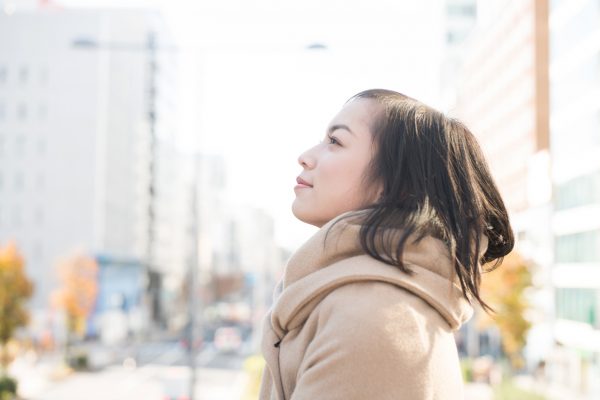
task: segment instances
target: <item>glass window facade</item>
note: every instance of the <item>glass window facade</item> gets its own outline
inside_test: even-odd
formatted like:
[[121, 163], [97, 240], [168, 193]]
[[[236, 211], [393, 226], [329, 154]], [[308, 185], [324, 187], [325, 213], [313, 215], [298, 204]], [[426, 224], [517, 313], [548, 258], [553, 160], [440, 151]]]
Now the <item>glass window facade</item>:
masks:
[[26, 137], [21, 135], [16, 137], [15, 144], [15, 153], [18, 157], [22, 157], [25, 155], [26, 143]]
[[556, 314], [557, 318], [565, 319], [587, 323], [595, 327], [599, 327], [598, 312], [600, 290], [589, 288], [557, 288], [555, 300]]
[[14, 177], [14, 186], [15, 190], [19, 192], [23, 190], [25, 185], [25, 181], [24, 174], [21, 172], [17, 172]]
[[593, 231], [580, 232], [573, 234], [556, 236], [555, 244], [555, 259], [557, 263], [575, 263], [600, 262], [600, 230], [591, 230]]
[[451, 2], [446, 5], [446, 13], [450, 16], [459, 16], [474, 17], [476, 14], [476, 6], [475, 2], [466, 2], [462, 3], [456, 2]]
[[26, 84], [29, 78], [29, 71], [27, 67], [21, 67], [21, 68], [19, 71], [19, 79], [21, 83], [22, 84]]
[[595, 173], [584, 175], [571, 180], [557, 186], [555, 200], [555, 205], [557, 210], [562, 210], [591, 204], [600, 203], [600, 171], [596, 171]]
[[23, 103], [21, 104], [19, 104], [17, 111], [18, 118], [23, 121], [27, 119], [28, 113], [27, 105]]

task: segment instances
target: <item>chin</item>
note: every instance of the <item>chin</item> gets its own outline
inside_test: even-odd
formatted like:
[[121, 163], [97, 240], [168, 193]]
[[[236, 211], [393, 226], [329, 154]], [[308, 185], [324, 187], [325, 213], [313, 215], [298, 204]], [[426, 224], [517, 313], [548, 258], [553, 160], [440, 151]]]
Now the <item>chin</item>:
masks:
[[299, 220], [305, 223], [315, 226], [319, 228], [323, 226], [324, 224], [316, 215], [305, 207], [301, 207], [295, 200], [292, 204], [292, 212], [295, 217]]

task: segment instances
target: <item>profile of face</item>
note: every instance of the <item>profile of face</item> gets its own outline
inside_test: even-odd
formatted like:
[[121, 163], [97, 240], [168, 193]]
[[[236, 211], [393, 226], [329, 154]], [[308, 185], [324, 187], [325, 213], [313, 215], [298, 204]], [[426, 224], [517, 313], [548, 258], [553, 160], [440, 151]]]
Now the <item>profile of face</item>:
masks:
[[320, 227], [332, 219], [343, 213], [361, 208], [372, 203], [378, 198], [380, 191], [378, 184], [366, 184], [364, 176], [374, 153], [371, 126], [379, 110], [378, 103], [370, 99], [355, 98], [346, 104], [331, 122], [322, 141], [299, 156], [298, 161], [303, 170], [297, 179], [297, 184], [294, 189], [296, 197], [292, 205], [293, 214], [301, 221]]

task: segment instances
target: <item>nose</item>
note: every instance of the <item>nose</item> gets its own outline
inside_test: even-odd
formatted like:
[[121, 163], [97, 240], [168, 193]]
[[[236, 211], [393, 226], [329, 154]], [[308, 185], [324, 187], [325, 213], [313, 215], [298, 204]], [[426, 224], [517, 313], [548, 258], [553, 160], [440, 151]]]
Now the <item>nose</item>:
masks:
[[298, 162], [302, 167], [306, 169], [313, 169], [316, 163], [316, 159], [314, 153], [315, 146], [307, 150], [300, 154], [298, 158]]

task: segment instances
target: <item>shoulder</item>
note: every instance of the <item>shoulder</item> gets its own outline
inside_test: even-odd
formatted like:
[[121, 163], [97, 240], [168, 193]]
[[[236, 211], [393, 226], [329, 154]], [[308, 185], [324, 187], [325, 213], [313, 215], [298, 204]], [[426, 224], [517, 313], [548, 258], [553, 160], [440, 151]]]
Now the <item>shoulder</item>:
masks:
[[[301, 372], [324, 362], [332, 364], [339, 363], [339, 369], [347, 368], [377, 372], [369, 375], [369, 384], [388, 389], [391, 399], [400, 386], [407, 392], [420, 394], [401, 398], [424, 398], [423, 391], [436, 391], [440, 382], [456, 384], [460, 379], [456, 366], [458, 357], [452, 333], [435, 321], [436, 317], [423, 312], [423, 307], [428, 307], [421, 299], [396, 286], [381, 282], [356, 282], [338, 288], [321, 301], [308, 322], [312, 325], [309, 329], [314, 334], [309, 341]], [[425, 386], [415, 385], [415, 381], [422, 382]], [[358, 381], [364, 378], [354, 377]], [[450, 377], [443, 377], [444, 372]]]
[[320, 312], [328, 312], [337, 315], [344, 315], [348, 314], [355, 315], [370, 319], [395, 319], [401, 315], [406, 316], [414, 314], [416, 319], [419, 315], [429, 319], [435, 311], [425, 300], [408, 290], [388, 282], [378, 281], [359, 281], [345, 284], [332, 291], [320, 302]]
[[439, 330], [445, 324], [441, 316], [422, 299], [408, 291], [392, 284], [382, 282], [372, 281], [370, 282], [355, 282], [344, 285], [336, 289], [327, 295], [315, 309], [319, 323], [320, 329], [332, 332], [341, 341], [358, 346], [364, 345], [372, 348], [374, 341], [382, 343], [382, 348], [388, 350], [392, 346], [397, 352], [406, 349], [427, 351], [431, 332]]

